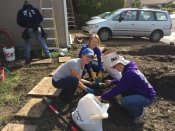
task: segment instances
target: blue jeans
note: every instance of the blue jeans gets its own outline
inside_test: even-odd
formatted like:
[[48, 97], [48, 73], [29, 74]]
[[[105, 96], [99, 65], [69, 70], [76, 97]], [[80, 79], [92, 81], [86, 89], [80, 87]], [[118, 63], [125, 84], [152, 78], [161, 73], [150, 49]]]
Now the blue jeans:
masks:
[[126, 96], [122, 99], [122, 103], [121, 103], [123, 107], [127, 109], [135, 118], [140, 116], [143, 112], [144, 111], [144, 107], [146, 107], [150, 105], [153, 101], [153, 99], [150, 99], [145, 97], [141, 95], [129, 95], [131, 96]]
[[66, 102], [70, 102], [71, 101], [73, 97], [77, 87], [78, 87], [79, 79], [75, 77], [71, 76], [70, 76], [63, 78], [57, 81], [56, 81], [52, 79], [52, 85], [56, 88], [62, 89], [62, 91], [61, 91], [59, 96], [60, 98], [61, 99]]
[[26, 59], [30, 59], [30, 57], [31, 43], [32, 39], [35, 35], [35, 37], [38, 42], [40, 46], [43, 50], [44, 53], [46, 57], [50, 58], [50, 53], [45, 40], [43, 37], [42, 39], [41, 32], [37, 30], [38, 31], [35, 31], [34, 33], [33, 28], [27, 28], [27, 32], [29, 36], [29, 39], [25, 40], [24, 53]]

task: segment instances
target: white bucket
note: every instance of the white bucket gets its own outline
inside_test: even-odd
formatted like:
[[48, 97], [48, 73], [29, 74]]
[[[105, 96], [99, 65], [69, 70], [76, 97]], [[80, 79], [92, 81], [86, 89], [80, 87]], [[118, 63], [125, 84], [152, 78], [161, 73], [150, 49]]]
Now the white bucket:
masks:
[[68, 51], [68, 49], [67, 48], [63, 48], [59, 50], [62, 52], [65, 53], [69, 52]]
[[15, 51], [14, 47], [8, 48], [4, 47], [3, 50], [6, 61], [14, 61], [15, 59]]

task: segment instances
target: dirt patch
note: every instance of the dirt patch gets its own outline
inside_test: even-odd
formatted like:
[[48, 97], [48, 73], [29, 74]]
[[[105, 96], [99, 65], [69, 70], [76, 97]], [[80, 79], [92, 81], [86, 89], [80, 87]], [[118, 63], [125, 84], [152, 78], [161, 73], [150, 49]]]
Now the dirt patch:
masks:
[[[119, 54], [123, 54], [127, 59], [136, 61], [141, 71], [143, 72], [150, 82], [155, 88], [158, 94], [154, 103], [154, 104], [147, 108], [147, 114], [145, 118], [145, 125], [134, 125], [130, 116], [127, 111], [123, 110], [119, 104], [110, 107], [108, 111], [109, 115], [109, 118], [103, 120], [103, 127], [104, 131], [117, 131], [115, 130], [124, 131], [171, 131], [175, 130], [175, 88], [174, 84], [175, 78], [175, 46], [167, 45], [161, 42], [157, 43], [151, 43], [148, 39], [134, 40], [131, 38], [114, 38], [107, 42], [102, 42], [102, 46], [104, 46], [108, 49], [117, 50]], [[29, 66], [18, 69], [21, 77], [19, 84], [15, 87], [17, 92], [21, 92], [22, 91], [26, 94], [44, 77], [49, 75], [59, 64], [55, 60], [52, 65]], [[18, 119], [12, 117], [6, 122], [2, 123], [1, 127], [8, 123], [8, 122], [17, 123], [34, 124], [38, 126], [38, 131], [45, 130], [43, 131], [59, 130], [61, 131], [66, 130], [66, 125], [51, 111], [48, 108], [43, 114], [41, 119], [34, 120], [30, 120]], [[73, 101], [73, 102], [68, 110], [64, 111], [62, 105], [59, 105], [57, 99], [53, 103], [55, 107], [61, 111], [63, 116], [68, 120], [70, 120], [70, 114], [76, 107], [78, 100], [85, 94], [78, 90]], [[72, 57], [76, 57], [78, 52], [81, 45], [77, 45], [78, 49], [74, 49], [70, 50], [70, 54]], [[22, 105], [17, 108], [11, 109], [10, 114], [17, 112]], [[1, 108], [1, 115], [8, 113]], [[25, 94], [21, 99], [29, 99]], [[23, 88], [21, 91], [21, 86]]]
[[[175, 107], [175, 93], [174, 95], [175, 88], [174, 84], [175, 78], [175, 46], [167, 45], [163, 43], [159, 42], [159, 43], [147, 43], [146, 39], [139, 40], [134, 42], [131, 38], [130, 40], [131, 41], [124, 44], [126, 45], [122, 45], [123, 41], [120, 40], [122, 39], [114, 39], [117, 41], [112, 46], [116, 45], [116, 51], [117, 49], [119, 54], [123, 54], [127, 59], [136, 61], [140, 69], [145, 75], [151, 83], [155, 88], [158, 94], [157, 96], [154, 104], [148, 108], [147, 112], [148, 112], [146, 117], [145, 118], [145, 124], [141, 126], [134, 126], [132, 123], [130, 118], [127, 117], [129, 116], [124, 114], [127, 114], [119, 108], [117, 108], [109, 110], [109, 115], [111, 112], [111, 119], [110, 117], [106, 120], [104, 121], [108, 123], [107, 125], [110, 125], [113, 123], [111, 127], [114, 129], [111, 129], [107, 126], [108, 128], [107, 130], [134, 130], [132, 131], [139, 130], [155, 130], [160, 131], [171, 130], [175, 130], [175, 111], [174, 113]], [[113, 49], [113, 47], [108, 47], [108, 42], [103, 44], [107, 46], [107, 47], [105, 48]], [[120, 44], [115, 44], [118, 43]]]

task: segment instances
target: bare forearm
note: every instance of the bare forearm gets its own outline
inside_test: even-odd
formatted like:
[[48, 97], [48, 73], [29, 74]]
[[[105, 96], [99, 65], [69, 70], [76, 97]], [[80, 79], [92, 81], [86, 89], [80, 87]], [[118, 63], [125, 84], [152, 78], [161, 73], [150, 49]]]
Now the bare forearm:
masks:
[[81, 82], [84, 84], [92, 85], [92, 82], [88, 81], [84, 79], [81, 79]]
[[87, 90], [87, 86], [86, 86], [80, 81], [79, 80], [78, 86], [82, 89], [86, 91]]

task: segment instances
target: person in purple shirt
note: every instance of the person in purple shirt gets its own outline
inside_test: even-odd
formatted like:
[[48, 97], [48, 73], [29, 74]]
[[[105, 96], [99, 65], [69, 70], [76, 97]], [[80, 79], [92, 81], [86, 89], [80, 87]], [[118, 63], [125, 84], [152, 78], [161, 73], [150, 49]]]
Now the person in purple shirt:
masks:
[[100, 100], [106, 100], [112, 98], [117, 95], [120, 94], [123, 96], [121, 103], [122, 107], [126, 108], [131, 114], [134, 118], [134, 123], [137, 124], [143, 124], [144, 120], [144, 113], [145, 115], [144, 107], [146, 107], [150, 105], [153, 101], [156, 95], [156, 92], [153, 87], [148, 81], [145, 77], [140, 71], [136, 63], [132, 61], [125, 60], [124, 58], [125, 57], [115, 54], [109, 58], [106, 64], [110, 67], [115, 69], [122, 73], [122, 78], [119, 80], [116, 79], [112, 80], [108, 80], [107, 79], [106, 84], [114, 85], [114, 87], [109, 90], [105, 92], [100, 96], [98, 96], [96, 97]]
[[[103, 68], [102, 67], [101, 56], [101, 52], [99, 48], [100, 43], [101, 43], [98, 35], [96, 34], [92, 34], [92, 35], [89, 39], [89, 40], [88, 44], [84, 44], [81, 49], [79, 53], [79, 58], [81, 58], [83, 50], [87, 48], [91, 48], [94, 52], [95, 56], [97, 57], [97, 61], [94, 61], [86, 65], [85, 68], [87, 71], [91, 79], [92, 78], [94, 81], [96, 78], [96, 73], [98, 73], [98, 76], [97, 77], [101, 79], [102, 79], [102, 72]], [[84, 73], [85, 75], [85, 70]]]

